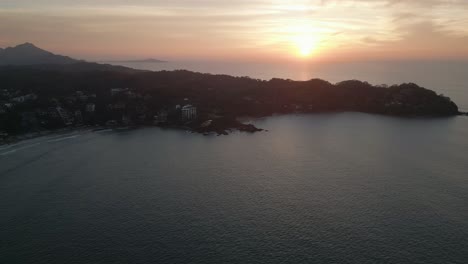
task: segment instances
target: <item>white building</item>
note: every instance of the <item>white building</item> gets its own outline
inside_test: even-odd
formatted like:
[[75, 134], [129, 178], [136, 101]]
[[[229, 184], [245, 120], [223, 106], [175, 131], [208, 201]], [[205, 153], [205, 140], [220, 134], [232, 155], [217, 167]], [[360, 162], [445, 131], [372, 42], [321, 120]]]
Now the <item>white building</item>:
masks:
[[186, 106], [182, 107], [182, 118], [185, 120], [191, 120], [195, 119], [197, 115], [197, 111], [196, 107], [195, 107], [191, 105], [184, 105]]
[[114, 95], [126, 92], [130, 91], [129, 90], [128, 88], [114, 88], [112, 89], [111, 90], [111, 95], [114, 96]]

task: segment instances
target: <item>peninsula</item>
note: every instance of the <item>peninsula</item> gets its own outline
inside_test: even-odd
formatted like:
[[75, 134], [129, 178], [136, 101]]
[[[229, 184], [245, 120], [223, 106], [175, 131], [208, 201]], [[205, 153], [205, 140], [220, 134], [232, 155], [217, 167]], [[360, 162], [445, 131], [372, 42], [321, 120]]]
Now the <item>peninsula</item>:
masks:
[[275, 114], [336, 112], [353, 111], [385, 115], [409, 117], [417, 116], [432, 117], [452, 116], [461, 114], [456, 104], [446, 97], [412, 83], [387, 86], [375, 86], [363, 81], [349, 80], [334, 84], [320, 79], [297, 81], [281, 79], [262, 80], [243, 77], [197, 73], [184, 70], [155, 72], [135, 70], [129, 68], [78, 61], [59, 65], [10, 65], [0, 67], [0, 134], [4, 137], [24, 133], [70, 127], [94, 126], [125, 127], [144, 125], [154, 125], [181, 128], [201, 133], [211, 133], [226, 134], [231, 130], [254, 132], [261, 130], [251, 125], [238, 122], [239, 117], [262, 117]]

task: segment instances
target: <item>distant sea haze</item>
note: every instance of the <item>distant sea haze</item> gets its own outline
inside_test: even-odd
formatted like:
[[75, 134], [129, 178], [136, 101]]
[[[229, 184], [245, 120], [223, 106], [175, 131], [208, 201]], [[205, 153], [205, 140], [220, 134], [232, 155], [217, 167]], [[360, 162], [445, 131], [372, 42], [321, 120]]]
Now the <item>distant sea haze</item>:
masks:
[[468, 61], [401, 62], [365, 62], [343, 63], [247, 63], [238, 62], [172, 61], [163, 63], [139, 62], [110, 62], [111, 64], [127, 66], [133, 68], [151, 70], [173, 70], [182, 69], [199, 72], [217, 74], [226, 74], [236, 76], [248, 76], [252, 78], [264, 79], [279, 78], [298, 80], [306, 80], [314, 78], [320, 78], [334, 83], [346, 80], [355, 79], [366, 81], [376, 85], [383, 84], [396, 84], [412, 82], [450, 97], [459, 107], [463, 111], [468, 111]]

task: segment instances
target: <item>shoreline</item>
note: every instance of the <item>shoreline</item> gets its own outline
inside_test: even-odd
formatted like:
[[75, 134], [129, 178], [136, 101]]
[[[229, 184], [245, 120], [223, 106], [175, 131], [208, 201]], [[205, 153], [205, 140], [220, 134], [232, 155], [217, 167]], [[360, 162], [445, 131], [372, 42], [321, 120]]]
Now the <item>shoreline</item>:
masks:
[[461, 116], [468, 117], [468, 112], [459, 112], [459, 114], [451, 116], [402, 116], [350, 111], [338, 111], [334, 112], [318, 112], [310, 113], [304, 112], [284, 113], [262, 116], [245, 116], [236, 118], [234, 122], [230, 122], [205, 128], [199, 126], [177, 125], [172, 124], [162, 125], [153, 125], [149, 124], [137, 125], [127, 125], [107, 126], [103, 125], [71, 127], [62, 128], [55, 130], [47, 130], [18, 135], [8, 136], [6, 139], [0, 140], [0, 146], [7, 146], [17, 144], [23, 141], [37, 139], [42, 137], [66, 135], [75, 132], [97, 132], [106, 130], [119, 131], [124, 131], [142, 128], [155, 127], [172, 130], [183, 130], [207, 136], [210, 135], [228, 135], [236, 131], [248, 133], [253, 133], [267, 131], [266, 129], [258, 128], [249, 122], [254, 120], [276, 116], [280, 116], [293, 114], [312, 115], [329, 113], [336, 114], [349, 112], [354, 113], [363, 113], [373, 115], [380, 115], [389, 117], [402, 118], [447, 118]]

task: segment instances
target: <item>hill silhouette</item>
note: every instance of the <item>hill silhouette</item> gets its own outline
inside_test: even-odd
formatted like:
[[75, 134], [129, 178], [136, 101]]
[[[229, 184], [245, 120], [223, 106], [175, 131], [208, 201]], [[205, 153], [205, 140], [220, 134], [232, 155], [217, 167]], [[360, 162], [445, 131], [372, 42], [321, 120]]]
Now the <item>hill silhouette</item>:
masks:
[[74, 59], [70, 57], [56, 54], [38, 47], [31, 43], [25, 43], [13, 47], [9, 47], [4, 49], [0, 48], [0, 66], [5, 67], [38, 69], [39, 70], [51, 70], [73, 72], [100, 71], [132, 72], [139, 70], [137, 70], [122, 66], [117, 66], [108, 64], [104, 64]]
[[51, 52], [38, 48], [34, 44], [30, 43], [25, 43], [13, 47], [9, 47], [4, 49], [0, 49], [0, 65], [26, 65], [49, 64], [71, 64], [81, 62], [66, 56], [58, 55]]
[[[349, 80], [335, 84], [319, 79], [304, 81], [297, 81], [274, 78], [268, 81], [243, 77], [197, 73], [184, 70], [158, 72], [135, 70], [130, 68], [80, 61], [46, 52], [28, 43], [1, 51], [1, 56], [17, 54], [17, 62], [32, 64], [0, 65], [0, 85], [2, 89], [0, 96], [0, 130], [12, 135], [68, 126], [74, 122], [76, 126], [84, 125], [129, 124], [153, 124], [155, 116], [166, 116], [166, 125], [188, 128], [197, 132], [204, 133], [214, 131], [221, 134], [232, 128], [244, 131], [255, 132], [257, 128], [238, 122], [237, 118], [246, 116], [253, 117], [262, 117], [278, 114], [303, 113], [342, 112], [348, 111], [408, 117], [417, 116], [433, 117], [452, 116], [460, 114], [458, 106], [449, 98], [412, 83], [388, 86], [375, 86], [363, 81]], [[197, 118], [187, 125], [180, 116], [180, 106], [188, 104], [196, 107]], [[77, 115], [73, 121], [57, 119], [56, 111], [57, 107], [68, 116]]]

